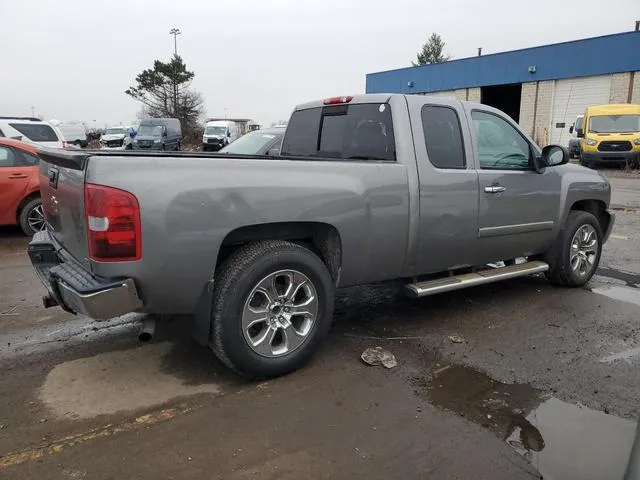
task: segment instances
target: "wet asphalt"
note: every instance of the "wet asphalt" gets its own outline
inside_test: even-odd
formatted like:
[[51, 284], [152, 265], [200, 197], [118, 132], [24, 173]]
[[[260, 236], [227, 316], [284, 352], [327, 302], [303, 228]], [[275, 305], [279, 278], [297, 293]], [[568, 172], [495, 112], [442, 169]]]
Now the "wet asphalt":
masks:
[[[388, 478], [427, 479], [621, 479], [640, 412], [640, 253], [640, 210], [633, 202], [640, 198], [640, 179], [612, 179], [617, 219], [610, 241], [606, 244], [598, 274], [585, 289], [564, 289], [551, 286], [539, 275], [417, 300], [405, 298], [400, 285], [382, 284], [339, 291], [334, 326], [326, 343], [309, 366], [289, 376], [265, 382], [246, 382], [229, 373], [208, 350], [192, 342], [184, 325], [188, 318], [176, 318], [160, 324], [151, 343], [139, 344], [136, 334], [141, 317], [133, 315], [99, 323], [41, 306], [42, 287], [30, 267], [25, 251], [27, 240], [14, 229], [0, 229], [0, 478], [13, 479], [171, 479], [205, 478], [220, 479]], [[359, 357], [366, 348], [380, 346], [395, 355], [397, 367], [367, 366]]]

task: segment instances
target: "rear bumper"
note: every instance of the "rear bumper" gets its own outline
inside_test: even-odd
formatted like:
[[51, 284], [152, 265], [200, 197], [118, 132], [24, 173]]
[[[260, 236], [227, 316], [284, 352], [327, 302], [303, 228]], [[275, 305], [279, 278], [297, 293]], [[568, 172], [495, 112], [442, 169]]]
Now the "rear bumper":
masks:
[[44, 286], [48, 289], [49, 296], [44, 305], [49, 306], [57, 304], [66, 310], [78, 314], [82, 314], [98, 320], [103, 320], [119, 316], [140, 309], [142, 304], [133, 279], [127, 278], [110, 279], [94, 276], [81, 265], [76, 262], [61, 250], [57, 249], [47, 231], [43, 231], [35, 234], [28, 247], [28, 251], [32, 264]]
[[629, 162], [640, 159], [640, 152], [636, 151], [614, 152], [589, 152], [583, 151], [581, 153], [583, 161], [593, 164], [602, 163], [612, 163]]

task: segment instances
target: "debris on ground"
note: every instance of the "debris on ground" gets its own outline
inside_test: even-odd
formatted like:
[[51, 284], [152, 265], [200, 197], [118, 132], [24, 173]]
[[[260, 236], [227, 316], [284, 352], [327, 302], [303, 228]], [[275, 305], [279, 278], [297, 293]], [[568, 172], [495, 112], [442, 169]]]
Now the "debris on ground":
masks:
[[374, 347], [372, 348], [367, 348], [361, 355], [361, 359], [369, 365], [373, 366], [382, 365], [387, 368], [392, 368], [398, 365], [395, 356], [390, 352], [386, 350], [381, 347]]
[[0, 315], [5, 316], [17, 316], [21, 315], [19, 313], [15, 311], [17, 309], [17, 305], [12, 307], [7, 311], [5, 312], [1, 312]]
[[451, 342], [454, 343], [463, 343], [465, 342], [464, 338], [458, 335], [449, 335], [448, 337]]

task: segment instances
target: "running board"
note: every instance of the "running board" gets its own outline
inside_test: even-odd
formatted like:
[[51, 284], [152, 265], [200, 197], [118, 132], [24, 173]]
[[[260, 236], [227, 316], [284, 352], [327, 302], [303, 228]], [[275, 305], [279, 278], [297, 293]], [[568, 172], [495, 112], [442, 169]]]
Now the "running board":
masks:
[[550, 267], [547, 263], [539, 261], [533, 261], [504, 267], [493, 268], [472, 273], [458, 275], [406, 285], [408, 295], [416, 298], [444, 292], [462, 289], [473, 286], [495, 282], [547, 271]]

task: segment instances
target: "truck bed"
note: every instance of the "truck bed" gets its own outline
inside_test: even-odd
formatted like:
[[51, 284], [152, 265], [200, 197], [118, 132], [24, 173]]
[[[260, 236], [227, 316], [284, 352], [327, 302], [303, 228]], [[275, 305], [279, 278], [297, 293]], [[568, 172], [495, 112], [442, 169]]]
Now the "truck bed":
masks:
[[[59, 248], [63, 249], [97, 276], [107, 278], [132, 277], [139, 286], [144, 305], [141, 311], [169, 313], [191, 312], [212, 276], [221, 247], [233, 238], [233, 234], [248, 226], [269, 225], [276, 228], [297, 223], [331, 225], [337, 229], [342, 243], [342, 261], [340, 284], [345, 286], [401, 276], [405, 261], [409, 227], [409, 196], [406, 166], [396, 162], [311, 160], [307, 158], [240, 156], [197, 153], [154, 153], [87, 151], [79, 152], [42, 150], [41, 155], [41, 191], [50, 233]], [[127, 191], [135, 195], [139, 203], [142, 226], [142, 260], [133, 262], [99, 262], [88, 259], [83, 189], [86, 183], [105, 185]]]

